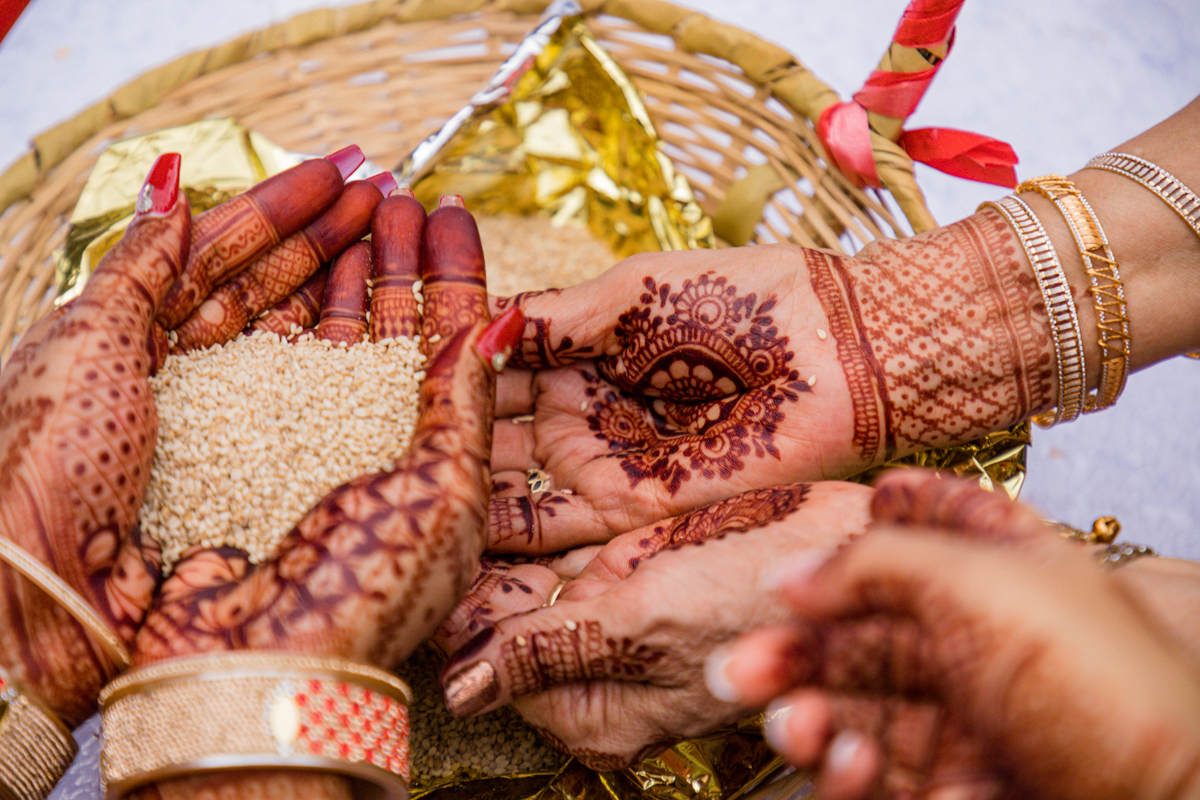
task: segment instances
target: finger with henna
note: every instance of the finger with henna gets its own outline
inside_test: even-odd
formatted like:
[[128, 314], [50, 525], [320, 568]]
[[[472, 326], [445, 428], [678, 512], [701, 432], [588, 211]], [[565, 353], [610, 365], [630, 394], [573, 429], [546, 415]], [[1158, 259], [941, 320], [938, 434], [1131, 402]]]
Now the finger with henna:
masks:
[[441, 199], [439, 207], [430, 215], [425, 225], [421, 257], [424, 305], [421, 335], [421, 350], [431, 362], [457, 333], [479, 321], [489, 319], [487, 301], [483, 251], [475, 221], [458, 196], [446, 196]]
[[368, 280], [371, 270], [371, 247], [365, 242], [356, 242], [339, 255], [331, 269], [324, 293], [324, 300], [317, 330], [317, 339], [348, 345], [360, 343], [367, 331]]
[[315, 219], [333, 204], [342, 193], [345, 180], [365, 159], [360, 149], [353, 145], [324, 158], [306, 161], [261, 183], [233, 199], [197, 216], [193, 226], [191, 255], [184, 271], [166, 299], [159, 313], [159, 322], [168, 330], [175, 328], [207, 298], [212, 290], [251, 264], [271, 248]]
[[396, 194], [387, 198], [376, 208], [372, 218], [372, 243], [373, 282], [370, 319], [372, 342], [394, 338], [411, 338], [419, 333], [420, 323], [417, 282], [421, 274], [421, 247], [426, 218], [425, 208], [413, 197], [411, 190], [399, 189]]
[[1005, 493], [986, 491], [979, 486], [978, 481], [945, 476], [923, 469], [900, 469], [887, 472], [875, 482], [876, 493], [872, 503], [873, 517], [880, 523], [927, 526], [961, 533], [984, 540], [1010, 542], [1043, 541], [1056, 535], [1029, 507], [1011, 500]]
[[205, 347], [225, 341], [243, 330], [247, 323], [263, 311], [283, 300], [328, 261], [352, 243], [362, 238], [368, 232], [372, 212], [381, 199], [380, 191], [369, 182], [356, 181], [348, 184], [333, 206], [301, 231], [281, 242], [242, 272], [217, 289], [177, 329], [177, 348], [183, 351]]
[[322, 267], [298, 289], [274, 307], [252, 322], [247, 328], [247, 332], [260, 331], [268, 331], [284, 338], [293, 336], [293, 325], [302, 330], [314, 327], [319, 319], [326, 285], [329, 273], [329, 267]]

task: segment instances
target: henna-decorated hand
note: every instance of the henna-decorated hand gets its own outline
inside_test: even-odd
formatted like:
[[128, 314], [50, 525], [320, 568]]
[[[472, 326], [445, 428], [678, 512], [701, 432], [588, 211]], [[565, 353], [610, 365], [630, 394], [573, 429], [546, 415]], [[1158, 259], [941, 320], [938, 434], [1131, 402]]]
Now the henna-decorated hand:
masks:
[[758, 706], [776, 697], [768, 716], [767, 737], [791, 762], [820, 768], [821, 797], [1122, 798], [1200, 797], [1200, 685], [1195, 664], [1156, 626], [1124, 588], [1083, 554], [1043, 527], [1033, 514], [1001, 497], [953, 482], [915, 474], [887, 476], [880, 483], [873, 508], [882, 525], [829, 561], [809, 559], [784, 572], [781, 593], [800, 618], [791, 624], [753, 632], [708, 666], [714, 694]]
[[[186, 199], [178, 191], [180, 156], [170, 153], [157, 161], [138, 200], [136, 217], [119, 243], [107, 254], [79, 297], [36, 323], [17, 347], [0, 376], [0, 533], [43, 562], [75, 589], [127, 643], [132, 641], [158, 583], [158, 551], [139, 536], [136, 523], [156, 442], [157, 422], [148, 377], [167, 346], [166, 329], [177, 329], [181, 346], [222, 342], [242, 327], [204, 326], [214, 310], [232, 303], [246, 316], [261, 312], [268, 301], [250, 288], [236, 293], [228, 287], [257, 285], [269, 272], [277, 290], [287, 294], [306, 279], [324, 257], [363, 235], [380, 193], [369, 184], [353, 184], [343, 193], [343, 176], [362, 162], [355, 147], [325, 160], [309, 161], [192, 220]], [[4, 564], [0, 568], [0, 662], [72, 725], [91, 713], [99, 687], [114, 674], [114, 666], [79, 624], [51, 599]]]
[[[318, 336], [356, 342], [369, 330], [374, 340], [421, 333], [421, 347], [429, 362], [419, 396], [419, 412], [412, 444], [391, 470], [357, 478], [327, 493], [291, 530], [270, 560], [251, 565], [246, 554], [234, 548], [198, 549], [185, 554], [160, 590], [135, 641], [134, 665], [174, 656], [244, 647], [337, 656], [385, 667], [394, 666], [427, 637], [465, 594], [486, 542], [486, 512], [495, 374], [518, 341], [525, 321], [516, 309], [488, 324], [483, 257], [475, 222], [457, 198], [448, 200], [426, 220], [424, 209], [410, 194], [385, 198], [372, 215], [372, 246], [354, 244], [334, 264], [325, 287]], [[138, 796], [170, 796], [197, 792], [255, 797], [266, 792], [270, 773], [245, 772], [161, 783]], [[311, 325], [314, 319], [310, 302], [294, 298], [269, 315], [269, 326]], [[310, 775], [281, 774], [297, 797], [337, 795], [341, 787]], [[412, 284], [423, 280], [424, 314], [420, 317]], [[369, 325], [365, 299], [374, 269]]]
[[[987, 212], [909, 241], [878, 241], [853, 258], [786, 245], [635, 256], [583, 286], [496, 301], [524, 309], [528, 321], [525, 340], [512, 369], [501, 378], [494, 462], [500, 489], [491, 507], [491, 550], [541, 554], [607, 540], [610, 536], [762, 485], [845, 476], [916, 450], [962, 442], [1028, 417], [1051, 403], [1051, 346], [1039, 292], [1014, 235], [998, 214]], [[522, 473], [534, 467], [549, 473], [553, 490], [533, 496]]]
[[[442, 674], [448, 706], [456, 715], [477, 714], [512, 700], [514, 707], [556, 745], [597, 769], [617, 769], [745, 715], [744, 706], [714, 702], [702, 683], [703, 663], [711, 649], [756, 626], [787, 618], [785, 610], [770, 591], [771, 578], [781, 558], [816, 546], [824, 551], [865, 530], [871, 491], [862, 485], [831, 483], [784, 485], [760, 489], [615, 538], [602, 548], [586, 548], [590, 561], [580, 569], [580, 553], [509, 567], [493, 563], [478, 577], [472, 593], [439, 630], [437, 643], [455, 653]], [[551, 607], [540, 608], [562, 578], [570, 578]]]

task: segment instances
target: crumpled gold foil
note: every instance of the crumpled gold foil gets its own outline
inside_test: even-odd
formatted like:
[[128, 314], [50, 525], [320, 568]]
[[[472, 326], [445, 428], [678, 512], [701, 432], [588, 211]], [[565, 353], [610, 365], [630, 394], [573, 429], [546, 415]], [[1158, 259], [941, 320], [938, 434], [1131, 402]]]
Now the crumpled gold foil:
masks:
[[179, 152], [187, 156], [182, 160], [180, 182], [195, 214], [214, 207], [263, 180], [302, 161], [306, 157], [292, 153], [230, 119], [202, 121], [117, 142], [109, 146], [98, 159], [71, 216], [64, 247], [54, 254], [59, 304], [77, 295], [101, 257], [117, 242], [132, 219], [136, 199], [145, 178], [156, 158], [166, 152]]
[[971, 443], [926, 451], [893, 461], [856, 476], [853, 480], [868, 483], [884, 471], [892, 468], [910, 466], [923, 467], [966, 477], [977, 477], [981, 487], [990, 491], [1003, 490], [1012, 500], [1017, 498], [1025, 480], [1027, 450], [1031, 440], [1029, 422], [1022, 422], [1010, 428], [989, 434]]
[[442, 194], [460, 194], [475, 213], [549, 214], [558, 222], [585, 224], [620, 256], [655, 250], [674, 250], [715, 246], [711, 222], [696, 201], [686, 177], [675, 169], [635, 86], [579, 18], [566, 19], [514, 86], [505, 104], [480, 110], [437, 155], [430, 170], [412, 186], [419, 200], [431, 207]]

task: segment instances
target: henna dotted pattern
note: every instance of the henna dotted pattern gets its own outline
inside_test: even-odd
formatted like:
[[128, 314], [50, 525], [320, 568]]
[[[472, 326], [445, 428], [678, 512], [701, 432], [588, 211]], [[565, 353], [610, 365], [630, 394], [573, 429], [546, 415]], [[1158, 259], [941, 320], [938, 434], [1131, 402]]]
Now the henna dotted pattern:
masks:
[[[1051, 405], [1052, 353], [1046, 312], [1032, 272], [1021, 263], [1015, 237], [998, 213], [986, 212], [915, 240], [876, 242], [852, 261], [819, 251], [806, 251], [813, 289], [827, 315], [850, 392], [854, 414], [853, 446], [864, 463], [877, 463], [918, 450], [962, 442], [1033, 415]], [[930, 265], [957, 265], [959, 269], [937, 269]]]

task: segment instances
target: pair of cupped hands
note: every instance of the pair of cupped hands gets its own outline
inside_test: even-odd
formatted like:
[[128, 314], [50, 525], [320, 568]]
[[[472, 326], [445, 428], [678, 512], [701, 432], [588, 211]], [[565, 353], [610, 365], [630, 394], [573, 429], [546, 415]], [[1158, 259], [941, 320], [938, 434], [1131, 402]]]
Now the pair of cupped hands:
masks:
[[[391, 668], [428, 636], [449, 655], [442, 680], [450, 710], [466, 716], [510, 702], [554, 743], [595, 768], [618, 768], [770, 705], [767, 737], [796, 764], [820, 765], [826, 796], [1082, 797], [1167, 796], [1196, 771], [1183, 755], [1200, 699], [1174, 647], [1123, 589], [1053, 537], [1031, 511], [964, 484], [914, 472], [887, 476], [873, 488], [833, 480], [917, 448], [964, 440], [1037, 411], [1036, 391], [1006, 405], [1014, 380], [1003, 369], [942, 368], [938, 410], [888, 377], [898, 355], [938, 346], [929, 322], [880, 319], [863, 287], [889, 259], [941, 259], [949, 273], [962, 267], [944, 253], [954, 231], [845, 258], [787, 246], [636, 256], [580, 288], [489, 300], [477, 230], [454, 198], [429, 215], [387, 180], [343, 183], [361, 157], [345, 151], [288, 171], [193, 220], [178, 186], [178, 158], [163, 157], [151, 172], [129, 229], [77, 299], [32, 327], [0, 373], [0, 520], [6, 533], [80, 592], [133, 648], [135, 665], [203, 651], [254, 648], [336, 655]], [[295, 325], [349, 341], [419, 333], [428, 364], [414, 444], [392, 471], [360, 477], [326, 495], [289, 533], [274, 559], [254, 566], [235, 549], [195, 549], [162, 582], [155, 547], [139, 535], [136, 518], [153, 454], [156, 424], [148, 377], [166, 352], [224, 342], [249, 326], [287, 333]], [[72, 724], [88, 714], [114, 666], [58, 606], [5, 567], [1, 608], [6, 666]], [[1123, 696], [1108, 689], [1128, 679], [1150, 688]], [[1003, 225], [987, 217], [972, 224], [997, 237]], [[420, 316], [412, 285], [419, 278], [424, 301]], [[369, 324], [363, 299], [373, 284]]]

